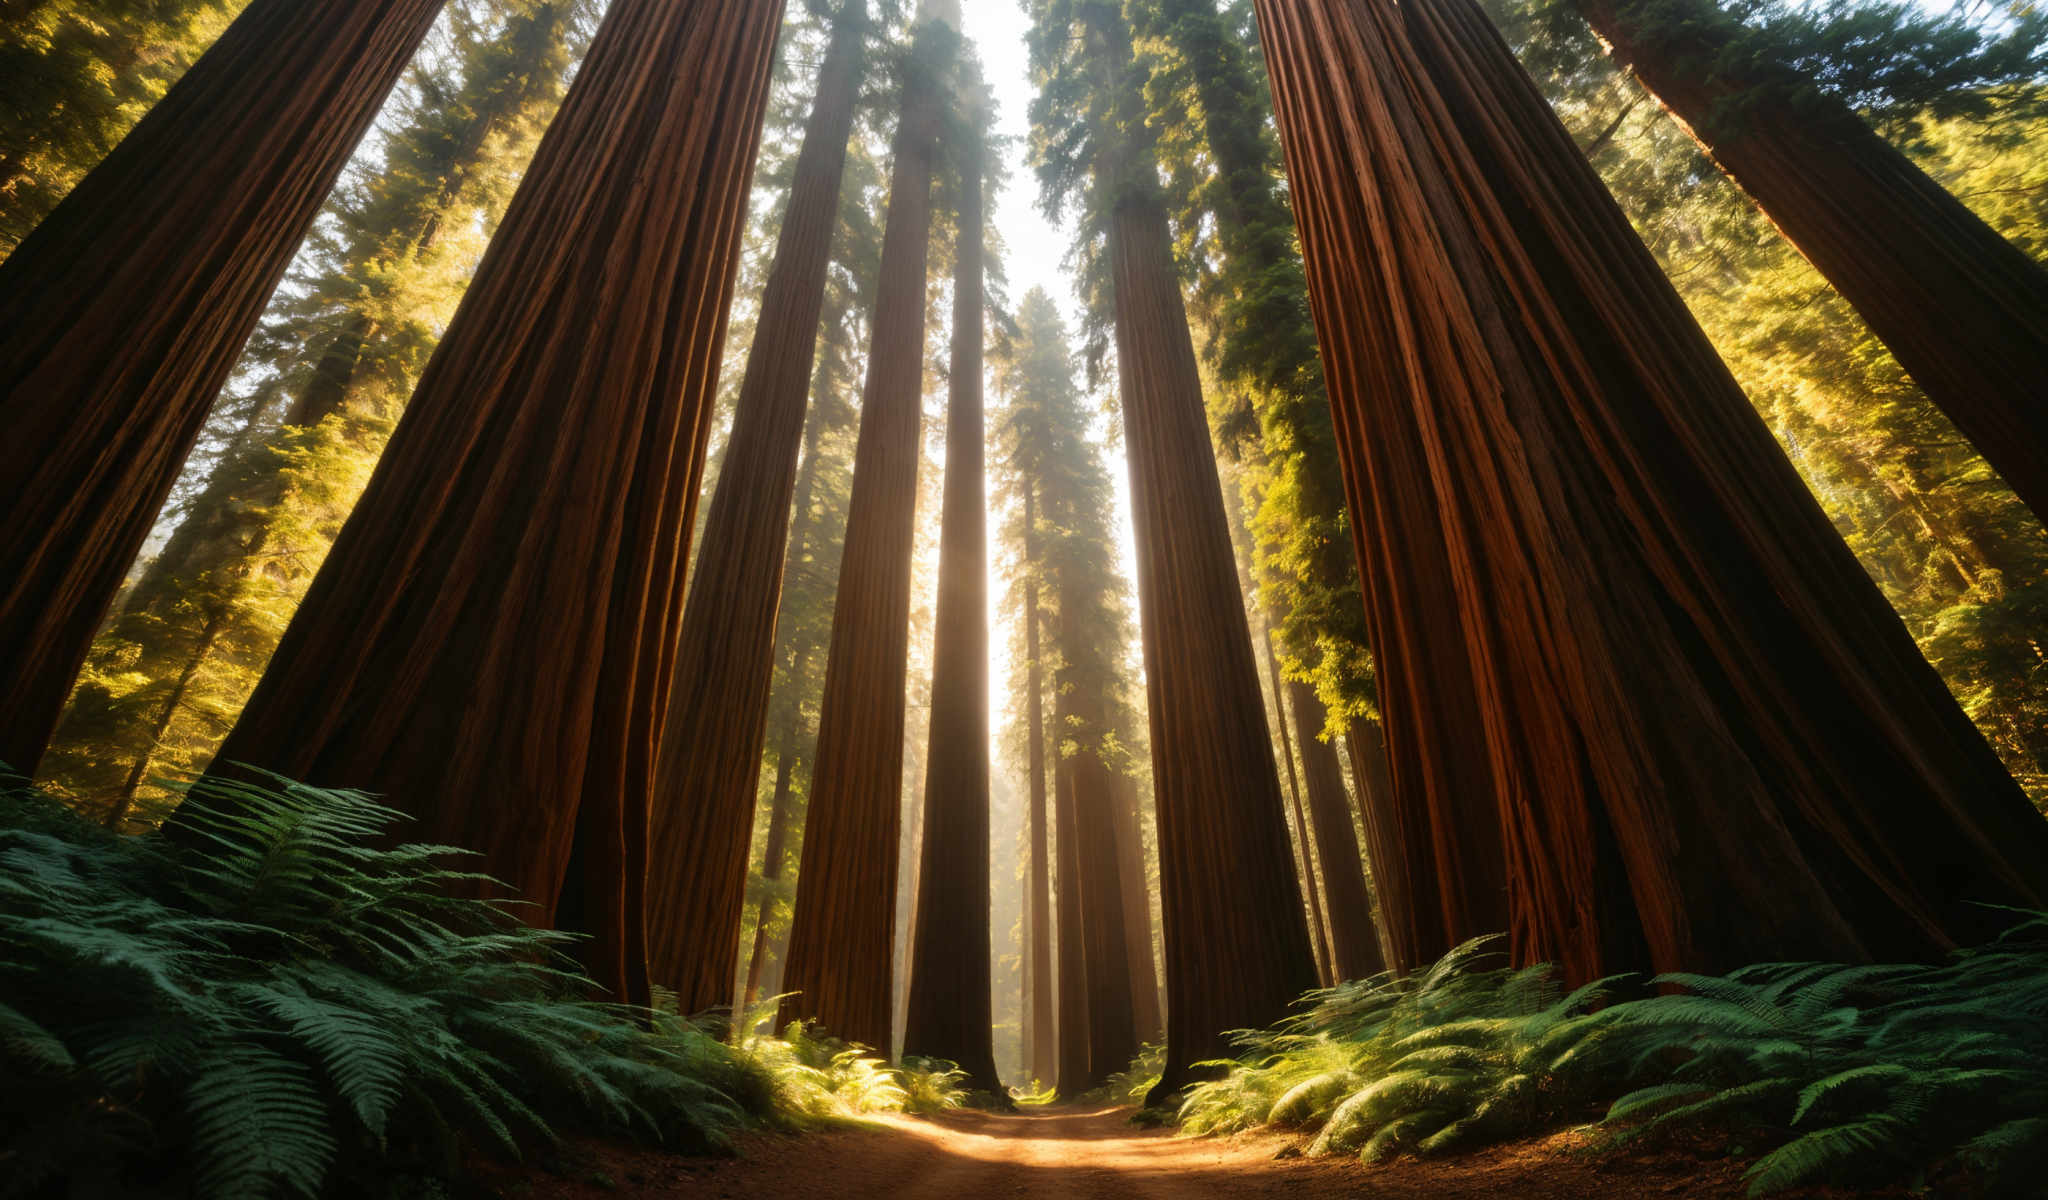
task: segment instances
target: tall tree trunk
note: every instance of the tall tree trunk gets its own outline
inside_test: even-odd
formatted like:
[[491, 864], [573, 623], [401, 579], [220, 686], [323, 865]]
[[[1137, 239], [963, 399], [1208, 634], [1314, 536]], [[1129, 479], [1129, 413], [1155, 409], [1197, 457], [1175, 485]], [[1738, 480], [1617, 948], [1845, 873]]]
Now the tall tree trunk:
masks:
[[1042, 564], [1036, 520], [1036, 482], [1027, 480], [1024, 485], [1025, 589], [1027, 700], [1029, 779], [1028, 823], [1029, 829], [1028, 897], [1031, 940], [1028, 949], [1031, 990], [1029, 1007], [1030, 1031], [1027, 1060], [1034, 1080], [1043, 1086], [1057, 1079], [1057, 1068], [1052, 941], [1051, 864], [1049, 852], [1043, 669], [1041, 655], [1041, 622], [1037, 572]]
[[1129, 775], [1118, 774], [1113, 783], [1113, 811], [1126, 943], [1131, 978], [1132, 1010], [1136, 1037], [1141, 1042], [1157, 1042], [1164, 1034], [1164, 1015], [1161, 1009], [1149, 895], [1136, 780]]
[[[772, 883], [780, 879], [787, 846], [797, 736], [793, 726], [784, 729], [778, 745], [776, 777], [771, 801], [769, 825], [764, 850], [763, 879]], [[764, 895], [756, 906], [754, 927], [755, 931], [742, 992], [742, 1005], [750, 1006], [758, 1002], [769, 942], [768, 924], [772, 909], [771, 897]]]
[[[1787, 238], [1860, 314], [1918, 384], [2035, 513], [2048, 521], [2048, 267], [2006, 240], [1841, 102], [1816, 91], [1812, 80], [1765, 63], [1731, 70], [1721, 49], [1734, 39], [1735, 23], [1710, 0], [1577, 0], [1577, 7], [1614, 54], [1687, 129]], [[1753, 88], [1758, 92], [1732, 116], [1733, 102]]]
[[[1509, 850], [1513, 947], [1523, 960], [1550, 959], [1581, 979], [1632, 966], [1717, 970], [1764, 959], [1915, 959], [1988, 936], [2002, 921], [1980, 902], [2037, 906], [2048, 870], [2048, 832], [1827, 521], [1630, 226], [1471, 0], [1258, 0], [1365, 572], [1457, 579], [1448, 623], [1373, 595], [1379, 651], [1456, 639], [1485, 722], [1452, 728], [1388, 696], [1387, 718], [1434, 757], [1484, 750], [1492, 762]], [[1438, 841], [1467, 831], [1434, 822]]]
[[774, 666], [776, 614], [812, 371], [867, 28], [865, 0], [851, 0], [840, 10], [823, 63], [739, 396], [733, 428], [708, 514], [675, 659], [670, 703], [661, 741], [650, 843], [649, 955], [656, 978], [676, 991], [682, 1012], [724, 1004], [730, 997], [744, 904], [750, 842]]
[[1308, 908], [1308, 920], [1321, 986], [1327, 986], [1336, 981], [1314, 847], [1307, 824], [1289, 726], [1288, 697], [1270, 639], [1270, 631], [1265, 631], [1264, 648], [1268, 677], [1275, 705], [1274, 720], [1281, 741], [1280, 752], [1287, 776], [1287, 799], [1300, 857], [1300, 877]]
[[209, 660], [226, 624], [225, 609], [216, 609], [208, 618], [184, 667], [152, 720], [148, 737], [123, 780], [106, 823], [107, 828], [119, 831], [134, 807], [138, 791], [147, 778], [156, 747], [160, 745], [177, 713], [184, 702], [205, 663]]
[[[1390, 932], [1395, 922], [1388, 914], [1409, 912], [1413, 907], [1416, 890], [1407, 873], [1412, 856], [1402, 847], [1398, 819], [1401, 809], [1397, 806], [1384, 730], [1379, 720], [1360, 717], [1346, 725], [1345, 746], [1358, 796], [1360, 825], [1380, 919], [1378, 923], [1383, 958], [1389, 969], [1402, 972], [1422, 964], [1421, 960], [1404, 956], [1404, 948]], [[1419, 831], [1418, 843], [1427, 839], [1427, 829]]]
[[643, 912], [651, 761], [671, 673], [684, 561], [716, 387], [719, 358], [782, 6], [777, 0], [616, 0], [358, 507], [341, 534], [221, 757], [318, 783], [369, 788], [420, 816], [409, 836], [482, 851], [479, 869], [513, 885], [538, 917], [591, 933], [586, 953], [594, 978], [628, 1001], [647, 998]]
[[246, 338], [340, 171], [441, 8], [442, 0], [255, 0], [128, 136], [0, 265], [0, 402], [17, 468], [0, 479], [0, 713], [0, 761], [32, 774], [86, 650]]
[[959, 196], [945, 482], [944, 488], [922, 859], [910, 957], [910, 991], [905, 1023], [905, 1053], [954, 1061], [965, 1071], [970, 1088], [1002, 1095], [994, 1061], [991, 943], [987, 577], [984, 383], [983, 160], [977, 132], [963, 133], [958, 175]]
[[897, 890], [910, 590], [922, 414], [923, 349], [931, 195], [939, 121], [936, 42], [952, 37], [951, 30], [925, 20], [913, 51], [895, 145], [890, 196], [844, 545], [784, 988], [801, 994], [784, 1005], [784, 1018], [814, 1017], [836, 1036], [884, 1050], [891, 1044], [892, 921]]
[[[1168, 1013], [1167, 1054], [1162, 1079], [1147, 1101], [1161, 1104], [1188, 1083], [1191, 1065], [1227, 1052], [1226, 1032], [1269, 1025], [1317, 980], [1258, 681], [1165, 211], [1146, 155], [1115, 139], [1095, 169], [1110, 192], [1108, 254], [1113, 283], [1119, 387], [1129, 456], [1161, 863]], [[1107, 60], [1121, 68], [1131, 60], [1128, 35], [1112, 17]]]
[[1306, 800], [1313, 832], [1329, 930], [1333, 982], [1369, 978], [1386, 969], [1372, 915], [1372, 901], [1335, 746], [1319, 738], [1328, 716], [1312, 686], [1296, 681], [1288, 685], [1290, 706], [1303, 765]]
[[[1090, 1068], [1086, 917], [1082, 884], [1079, 821], [1075, 794], [1074, 759], [1059, 751], [1054, 767], [1053, 794], [1056, 815], [1055, 850], [1055, 896], [1057, 927], [1057, 1024], [1054, 1081], [1059, 1096], [1070, 1100], [1094, 1086]], [[1059, 740], [1065, 742], [1065, 731], [1062, 726]]]
[[[1062, 938], [1076, 927], [1079, 944], [1074, 955], [1062, 954], [1062, 977], [1069, 963], [1078, 957], [1085, 990], [1085, 1038], [1074, 1039], [1085, 1047], [1085, 1066], [1076, 1085], [1063, 1074], [1061, 1091], [1071, 1096], [1099, 1087], [1110, 1074], [1128, 1067], [1138, 1048], [1123, 896], [1116, 845], [1116, 776], [1102, 752], [1109, 731], [1107, 698], [1101, 689], [1074, 680], [1057, 688], [1056, 721], [1063, 741], [1074, 739], [1073, 752], [1063, 758], [1069, 799], [1062, 810], [1062, 866], [1073, 864], [1076, 886], [1061, 895], [1078, 894], [1072, 926], [1062, 916]], [[1060, 600], [1063, 639], [1088, 635], [1070, 627], [1066, 614], [1083, 612], [1086, 601], [1073, 583], [1065, 583]], [[1082, 661], [1085, 651], [1069, 642], [1061, 658], [1066, 664]]]

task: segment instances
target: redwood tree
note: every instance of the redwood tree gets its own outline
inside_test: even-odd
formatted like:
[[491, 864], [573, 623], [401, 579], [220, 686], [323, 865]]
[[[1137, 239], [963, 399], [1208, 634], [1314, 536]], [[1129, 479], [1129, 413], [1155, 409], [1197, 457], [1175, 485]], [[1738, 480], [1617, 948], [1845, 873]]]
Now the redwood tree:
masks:
[[991, 943], [986, 489], [985, 484], [984, 346], [985, 332], [982, 115], [979, 109], [965, 114], [954, 169], [958, 194], [946, 456], [922, 846], [910, 955], [904, 1053], [956, 1062], [972, 1089], [1003, 1095], [994, 1061]]
[[891, 1043], [892, 920], [897, 889], [910, 589], [922, 413], [923, 351], [931, 196], [940, 120], [940, 74], [953, 55], [954, 27], [925, 4], [906, 59], [903, 104], [893, 148], [892, 176], [859, 436], [798, 886], [783, 987], [799, 995], [782, 1006], [785, 1018], [814, 1018], [836, 1036], [885, 1050]]
[[[670, 703], [661, 740], [649, 851], [649, 959], [656, 979], [675, 991], [680, 1011], [695, 1012], [730, 1001], [744, 903], [756, 790], [773, 676], [777, 610], [811, 376], [868, 29], [865, 0], [845, 0], [834, 20], [748, 358], [731, 434], [708, 513], [676, 652]], [[778, 806], [787, 802], [786, 780], [777, 779]]]
[[1306, 801], [1320, 871], [1334, 980], [1366, 979], [1386, 969], [1373, 919], [1372, 898], [1335, 746], [1320, 736], [1327, 716], [1312, 687], [1297, 681], [1288, 683], [1289, 703], [1303, 766]]
[[[1256, 51], [1213, 0], [1144, 0], [1148, 31], [1172, 50], [1147, 93], [1152, 121], [1167, 130], [1178, 220], [1185, 231], [1213, 230], [1213, 269], [1195, 290], [1218, 375], [1232, 390], [1216, 402], [1218, 435], [1240, 440], [1250, 480], [1264, 488], [1248, 517], [1263, 595], [1292, 664], [1315, 673], [1318, 694], [1352, 721], [1368, 720], [1376, 697], [1428, 708], [1436, 724], [1477, 728], [1479, 707], [1464, 682], [1463, 644], [1439, 637], [1418, 650], [1371, 626], [1360, 588], [1384, 589], [1424, 621], [1451, 612], [1454, 582], [1398, 557], [1364, 581], [1350, 549], [1351, 531], [1325, 379], [1287, 196], [1278, 185], [1283, 163], [1269, 125], [1270, 95]], [[1383, 917], [1399, 966], [1425, 965], [1469, 938], [1505, 929], [1504, 855], [1487, 759], [1450, 739], [1423, 746], [1400, 741], [1392, 766], [1400, 787], [1363, 800], [1377, 809], [1367, 819], [1395, 833], [1371, 845]], [[1431, 837], [1431, 827], [1458, 829], [1457, 837]]]
[[[1860, 314], [1915, 381], [2038, 516], [2048, 516], [2048, 268], [2003, 237], [1880, 135], [1843, 99], [1772, 52], [1771, 34], [1746, 29], [1709, 0], [1574, 0], [1609, 49], [1686, 128], [1786, 237]], [[1914, 56], [1908, 70], [1924, 72], [1929, 64]]]
[[1026, 711], [1029, 784], [1028, 821], [1029, 852], [1027, 866], [1030, 997], [1027, 1009], [1029, 1024], [1027, 1059], [1033, 1080], [1048, 1085], [1057, 1079], [1056, 1034], [1052, 945], [1051, 871], [1043, 678], [1035, 492], [1035, 485], [1027, 480], [1024, 492], [1025, 576], [1023, 610], [1026, 635]]
[[1166, 957], [1167, 1055], [1160, 1083], [1148, 1099], [1161, 1102], [1187, 1083], [1192, 1065], [1226, 1051], [1226, 1031], [1271, 1024], [1316, 978], [1241, 594], [1239, 589], [1168, 222], [1146, 133], [1130, 39], [1118, 7], [1098, 0], [1038, 0], [1033, 54], [1048, 87], [1037, 108], [1041, 176], [1055, 197], [1088, 179], [1091, 227], [1102, 238], [1098, 277], [1113, 306], [1119, 389], [1130, 464], [1159, 839]]
[[647, 999], [642, 912], [651, 763], [670, 676], [686, 549], [781, 5], [777, 0], [616, 0], [356, 511], [344, 529], [220, 758], [319, 783], [383, 793], [419, 817], [410, 837], [480, 850], [479, 868], [517, 888], [536, 918], [588, 931], [592, 975], [627, 1000]]
[[141, 545], [244, 342], [340, 171], [441, 8], [443, 0], [255, 0], [99, 166], [0, 263], [0, 402], [14, 465], [0, 479], [0, 714], [0, 762], [32, 774], [95, 631]]
[[[2048, 868], [2048, 831], [1928, 666], [1805, 489], [1648, 254], [1504, 45], [1471, 0], [1258, 0], [1365, 576], [1418, 571], [1457, 582], [1445, 620], [1371, 591], [1378, 650], [1456, 641], [1485, 720], [1478, 729], [1434, 723], [1425, 707], [1386, 703], [1389, 737], [1488, 755], [1509, 847], [1513, 944], [1521, 958], [1558, 960], [1577, 979], [1638, 965], [1720, 971], [1753, 960], [1921, 958], [1988, 935], [2001, 920], [1981, 902], [2039, 905]], [[1464, 831], [1435, 824], [1427, 835], [1448, 840]]]

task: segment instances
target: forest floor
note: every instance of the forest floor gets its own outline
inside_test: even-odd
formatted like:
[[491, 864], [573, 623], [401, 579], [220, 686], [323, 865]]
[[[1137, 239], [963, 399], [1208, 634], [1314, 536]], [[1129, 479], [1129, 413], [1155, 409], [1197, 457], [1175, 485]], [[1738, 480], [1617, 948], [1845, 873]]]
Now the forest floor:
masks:
[[1588, 1153], [1586, 1135], [1567, 1132], [1442, 1159], [1369, 1166], [1348, 1155], [1312, 1159], [1298, 1156], [1304, 1138], [1260, 1133], [1227, 1138], [1185, 1139], [1130, 1123], [1130, 1109], [1079, 1106], [1000, 1114], [961, 1110], [934, 1119], [878, 1118], [865, 1127], [795, 1135], [758, 1134], [742, 1138], [737, 1156], [723, 1159], [686, 1158], [606, 1144], [580, 1144], [545, 1172], [493, 1173], [488, 1192], [509, 1200], [819, 1200], [885, 1196], [895, 1200], [957, 1200], [961, 1197], [1050, 1197], [1080, 1200], [1232, 1200], [1239, 1197], [1384, 1197], [1388, 1200], [1578, 1200], [1589, 1197], [1742, 1197], [1742, 1163], [1680, 1147], [1602, 1154]]

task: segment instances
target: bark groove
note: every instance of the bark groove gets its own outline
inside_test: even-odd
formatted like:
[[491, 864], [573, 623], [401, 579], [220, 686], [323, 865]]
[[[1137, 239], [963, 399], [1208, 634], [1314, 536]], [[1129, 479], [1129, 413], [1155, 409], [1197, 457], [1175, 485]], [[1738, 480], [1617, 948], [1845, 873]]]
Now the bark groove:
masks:
[[[1987, 935], [2000, 922], [1976, 903], [2036, 904], [2048, 869], [2048, 831], [1960, 710], [1806, 490], [1639, 240], [1500, 39], [1471, 0], [1258, 0], [1381, 661], [1402, 838], [1465, 839], [1472, 831], [1431, 811], [1427, 826], [1408, 826], [1415, 764], [1488, 757], [1512, 881], [1511, 938], [1520, 958], [1557, 960], [1576, 979], [1645, 965], [1715, 971], [1762, 959], [1918, 959]], [[1483, 722], [1475, 728], [1436, 721], [1409, 670], [1432, 657], [1444, 667], [1428, 684], [1470, 688]], [[1419, 606], [1404, 581], [1430, 580], [1443, 608]]]
[[87, 649], [262, 309], [350, 155], [441, 9], [443, 0], [255, 0], [114, 150], [0, 265], [0, 403], [16, 468], [0, 475], [0, 660], [0, 763], [33, 775]]
[[729, 1002], [735, 973], [758, 781], [773, 679], [777, 613], [811, 379], [867, 31], [864, 0], [853, 0], [841, 10], [824, 58], [737, 404], [734, 424], [706, 521], [677, 649], [671, 699], [661, 743], [650, 845], [649, 954], [656, 979], [675, 990], [681, 1012], [695, 1012]]
[[479, 869], [513, 885], [536, 917], [591, 933], [585, 956], [596, 980], [628, 1000], [647, 998], [643, 912], [652, 761], [671, 674], [684, 571], [745, 207], [782, 11], [780, 0], [616, 0], [358, 507], [342, 532], [218, 761], [253, 764], [315, 783], [371, 789], [417, 815], [407, 837], [480, 850]]

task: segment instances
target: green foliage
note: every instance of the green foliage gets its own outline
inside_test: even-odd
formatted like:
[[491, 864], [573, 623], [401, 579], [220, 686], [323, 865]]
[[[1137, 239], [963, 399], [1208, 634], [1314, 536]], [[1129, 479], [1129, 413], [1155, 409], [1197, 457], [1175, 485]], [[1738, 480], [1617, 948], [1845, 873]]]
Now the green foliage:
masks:
[[1131, 1104], [1143, 1109], [1146, 1097], [1162, 1076], [1166, 1054], [1163, 1042], [1148, 1042], [1142, 1046], [1123, 1070], [1113, 1073], [1104, 1081], [1103, 1090], [1111, 1101], [1120, 1104]]
[[853, 1118], [882, 1113], [930, 1114], [958, 1108], [965, 1101], [964, 1076], [951, 1062], [913, 1058], [894, 1068], [864, 1046], [846, 1043], [802, 1022], [793, 1022], [778, 1036], [770, 1032], [781, 997], [759, 1003], [747, 1013], [733, 1040], [734, 1051], [753, 1073], [770, 1082], [774, 1110], [798, 1125], [811, 1121]]
[[[1824, 508], [1972, 718], [2037, 805], [2048, 811], [2048, 651], [2039, 632], [2048, 626], [2048, 533], [1919, 390], [1860, 319], [1637, 85], [1604, 56], [1578, 16], [1544, 0], [1488, 0], [1487, 9], [1641, 234]], [[2017, 245], [2038, 256], [2048, 249], [2048, 161], [2034, 149], [2048, 129], [2037, 86], [1978, 90], [1967, 115], [1908, 86], [1919, 70], [1908, 57], [1895, 72], [1883, 125], [1924, 170]]]
[[197, 774], [225, 737], [364, 485], [561, 93], [594, 13], [592, 0], [464, 0], [449, 7], [432, 44], [385, 107], [378, 137], [350, 166], [240, 363], [211, 424], [229, 429], [208, 462], [196, 458], [168, 514], [172, 528], [96, 640], [43, 768], [47, 782], [112, 826], [145, 826], [171, 794], [153, 778]]
[[49, 1178], [97, 1179], [121, 1194], [316, 1195], [346, 1179], [399, 1171], [452, 1174], [468, 1146], [512, 1156], [561, 1127], [615, 1133], [686, 1148], [715, 1148], [736, 1122], [773, 1111], [766, 1089], [749, 1085], [749, 1064], [690, 1024], [587, 999], [591, 986], [560, 955], [569, 937], [519, 924], [506, 904], [473, 897], [488, 881], [444, 864], [456, 851], [414, 844], [383, 848], [401, 815], [359, 794], [279, 782], [265, 786], [206, 782], [189, 797], [191, 844], [109, 834], [26, 787], [0, 794], [0, 1055], [10, 1085], [0, 1096], [0, 1157], [10, 1164], [2, 1195], [30, 1195]]
[[1615, 978], [1563, 993], [1546, 965], [1510, 970], [1488, 966], [1487, 938], [1466, 944], [1417, 977], [1385, 976], [1308, 994], [1304, 1011], [1273, 1030], [1239, 1034], [1240, 1056], [1222, 1078], [1196, 1086], [1179, 1112], [1183, 1132], [1196, 1136], [1265, 1127], [1304, 1131], [1310, 1154], [1354, 1153], [1373, 1163], [1403, 1154], [1431, 1155], [1603, 1116], [1608, 1148], [1670, 1130], [1728, 1129], [1768, 1149], [1747, 1172], [1753, 1195], [1811, 1183], [1854, 1184], [1926, 1177], [1935, 1167], [1964, 1170], [1992, 1192], [2019, 1194], [2048, 1159], [2048, 923], [2048, 914], [2023, 914], [2021, 923], [1996, 944], [1960, 953], [1944, 965], [1763, 964], [1722, 976], [1668, 975], [1654, 980], [1666, 993], [1619, 1001]]
[[0, 6], [0, 148], [0, 257], [4, 257], [128, 131], [226, 25], [246, 0], [38, 0]]

